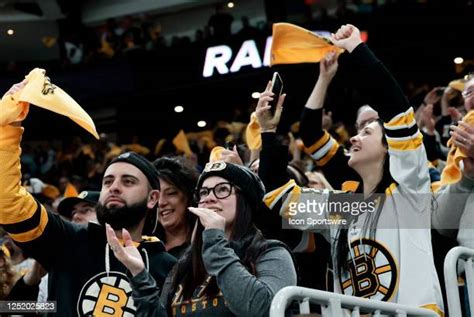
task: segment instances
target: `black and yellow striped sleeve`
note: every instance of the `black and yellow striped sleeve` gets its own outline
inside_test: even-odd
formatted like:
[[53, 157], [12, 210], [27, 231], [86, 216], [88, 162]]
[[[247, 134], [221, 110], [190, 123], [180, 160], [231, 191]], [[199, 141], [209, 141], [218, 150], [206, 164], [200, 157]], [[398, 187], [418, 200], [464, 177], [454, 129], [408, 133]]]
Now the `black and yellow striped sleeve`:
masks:
[[290, 218], [289, 211], [289, 202], [294, 201], [299, 201], [301, 193], [301, 189], [296, 183], [293, 179], [292, 179], [282, 186], [268, 193], [264, 197], [264, 202], [267, 207], [272, 210], [277, 206], [281, 206], [279, 213], [282, 217], [286, 219]]
[[312, 157], [313, 160], [315, 160], [316, 164], [321, 167], [325, 165], [333, 158], [337, 151], [340, 145], [338, 143], [327, 131], [324, 131], [324, 134], [314, 143], [310, 146], [305, 148], [305, 152]]
[[405, 151], [415, 150], [420, 148], [423, 143], [423, 136], [417, 126], [413, 109], [411, 107], [405, 112], [403, 112], [395, 116], [388, 122], [384, 124], [388, 146], [390, 150]]
[[32, 241], [40, 237], [43, 233], [48, 222], [48, 216], [45, 208], [32, 197], [20, 183], [21, 177], [20, 155], [21, 151], [19, 146], [23, 132], [23, 127], [3, 126], [0, 130], [0, 223], [15, 241], [23, 243]]
[[[413, 108], [411, 108], [395, 116], [389, 121], [384, 124], [385, 132], [389, 150], [390, 164], [390, 171], [393, 178], [400, 185], [400, 189], [405, 192], [418, 193], [427, 193], [431, 192], [431, 185], [426, 152], [423, 143], [423, 135], [419, 130], [416, 123]], [[419, 200], [421, 205], [423, 200]]]

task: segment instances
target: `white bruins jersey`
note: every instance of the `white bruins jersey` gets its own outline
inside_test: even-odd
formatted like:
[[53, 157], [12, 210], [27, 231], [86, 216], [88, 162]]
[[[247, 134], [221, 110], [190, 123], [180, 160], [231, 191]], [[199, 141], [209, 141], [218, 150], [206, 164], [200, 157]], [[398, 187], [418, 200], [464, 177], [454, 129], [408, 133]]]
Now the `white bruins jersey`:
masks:
[[431, 309], [443, 316], [443, 302], [438, 278], [434, 264], [431, 242], [431, 208], [432, 198], [426, 154], [422, 141], [422, 135], [417, 128], [412, 107], [408, 111], [401, 113], [385, 124], [387, 142], [389, 147], [390, 173], [394, 181], [385, 191], [383, 205], [377, 206], [380, 201], [373, 202], [379, 216], [374, 234], [369, 234], [366, 230], [362, 230], [367, 217], [373, 217], [375, 213], [362, 213], [348, 217], [344, 217], [352, 212], [351, 205], [346, 209], [347, 215], [334, 214], [329, 205], [331, 201], [356, 201], [355, 194], [338, 191], [318, 190], [301, 188], [292, 179], [286, 184], [266, 194], [264, 200], [266, 205], [271, 209], [278, 208], [283, 220], [283, 225], [304, 230], [318, 231], [323, 234], [334, 247], [341, 223], [327, 222], [328, 219], [345, 219], [348, 226], [348, 242], [350, 251], [347, 257], [347, 271], [336, 275], [334, 281], [334, 292], [372, 299]]

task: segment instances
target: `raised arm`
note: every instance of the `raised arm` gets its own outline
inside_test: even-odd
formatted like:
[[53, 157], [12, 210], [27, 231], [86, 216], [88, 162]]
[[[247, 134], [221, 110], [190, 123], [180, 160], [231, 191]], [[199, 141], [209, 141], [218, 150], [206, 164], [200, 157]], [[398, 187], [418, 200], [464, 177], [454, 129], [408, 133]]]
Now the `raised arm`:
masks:
[[284, 93], [280, 98], [274, 115], [271, 114], [269, 103], [273, 98], [273, 94], [271, 91], [271, 83], [269, 82], [265, 90], [261, 95], [256, 110], [256, 116], [261, 128], [262, 144], [262, 149], [260, 153], [259, 175], [265, 186], [267, 192], [268, 192], [283, 185], [289, 181], [286, 171], [288, 163], [288, 144], [281, 144], [282, 136], [277, 135], [276, 131], [280, 120], [283, 107], [283, 103], [286, 95]]
[[21, 126], [21, 122], [28, 112], [28, 105], [24, 103], [17, 103], [15, 99], [18, 91], [27, 83], [23, 82], [12, 87], [2, 99], [0, 107], [0, 223], [17, 245], [43, 265], [48, 270], [56, 259], [62, 257], [63, 252], [70, 252], [71, 248], [69, 243], [69, 250], [63, 247], [71, 234], [79, 230], [79, 227], [61, 220], [59, 216], [50, 214], [45, 207], [36, 201], [21, 185], [20, 144], [24, 130]]
[[368, 92], [368, 96], [371, 100], [370, 104], [378, 111], [380, 116], [384, 122], [388, 122], [393, 118], [403, 112], [407, 111], [410, 107], [408, 101], [400, 87], [394, 78], [384, 65], [361, 39], [359, 30], [355, 26], [347, 24], [341, 27], [331, 38], [335, 45], [348, 50], [350, 62], [356, 71], [358, 78], [354, 81], [354, 85]]
[[350, 59], [358, 73], [358, 77], [354, 84], [366, 92], [371, 99], [371, 103], [378, 112], [384, 123], [385, 135], [388, 145], [390, 160], [390, 171], [393, 178], [405, 191], [415, 193], [427, 193], [431, 192], [428, 168], [428, 163], [424, 146], [422, 141], [423, 137], [417, 126], [413, 109], [396, 81], [384, 65], [361, 40], [359, 31], [354, 25], [343, 25], [332, 37], [333, 43], [338, 46], [347, 50], [350, 54]]
[[[338, 68], [338, 57], [336, 53], [332, 52], [327, 54], [325, 58], [320, 63], [320, 71], [318, 79], [305, 105], [302, 115], [300, 127], [300, 134], [305, 146], [306, 152], [312, 156], [319, 165], [331, 154], [324, 155], [323, 153], [316, 153], [318, 152], [314, 145], [319, 141], [325, 138], [330, 138], [329, 134], [322, 129], [323, 109], [328, 88], [334, 77]], [[332, 146], [327, 149], [330, 151], [337, 146], [337, 143], [333, 138], [331, 142]]]
[[[290, 218], [307, 217], [304, 213], [296, 212], [295, 206], [299, 203], [305, 204], [307, 201], [324, 203], [328, 199], [328, 195], [323, 195], [321, 192], [310, 189], [303, 189], [296, 184], [295, 180], [289, 178], [286, 172], [286, 168], [288, 164], [288, 147], [283, 137], [276, 134], [276, 128], [279, 122], [285, 94], [282, 96], [277, 106], [277, 110], [274, 116], [271, 115], [268, 104], [272, 94], [268, 84], [266, 91], [262, 93], [256, 111], [257, 118], [262, 129], [262, 150], [260, 154], [260, 160], [259, 175], [266, 187], [266, 194], [264, 198], [264, 202], [267, 207], [288, 221]], [[294, 227], [301, 230], [316, 229], [309, 225], [298, 225]], [[326, 217], [324, 210], [319, 213], [315, 214], [315, 217], [322, 218]], [[289, 224], [289, 228], [293, 225]]]
[[306, 153], [312, 157], [318, 167], [322, 169], [326, 177], [333, 187], [337, 189], [341, 189], [344, 182], [348, 180], [354, 180], [358, 182], [359, 178], [353, 170], [348, 167], [347, 163], [348, 159], [344, 152], [344, 148], [326, 131], [322, 128], [323, 114], [323, 108], [325, 101], [328, 88], [334, 77], [338, 68], [338, 55], [334, 53], [329, 53], [320, 63], [320, 71], [318, 79], [307, 101], [302, 113], [300, 128], [300, 134], [304, 144]]

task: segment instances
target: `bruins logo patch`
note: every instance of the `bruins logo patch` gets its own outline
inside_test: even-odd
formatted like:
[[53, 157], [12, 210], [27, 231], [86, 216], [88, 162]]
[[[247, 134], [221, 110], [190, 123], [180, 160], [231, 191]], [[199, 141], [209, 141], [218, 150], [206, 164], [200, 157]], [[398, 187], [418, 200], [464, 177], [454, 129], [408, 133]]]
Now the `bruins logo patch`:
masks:
[[396, 291], [398, 278], [398, 266], [392, 254], [382, 245], [375, 241], [366, 239], [356, 240], [351, 243], [351, 255], [348, 259], [348, 266], [349, 272], [340, 277], [341, 288], [344, 294], [384, 301], [389, 301]]
[[109, 272], [109, 274], [103, 272], [93, 277], [85, 284], [80, 293], [77, 305], [78, 316], [119, 316], [128, 317], [136, 315], [136, 309], [131, 295], [132, 289], [126, 275], [120, 272]]

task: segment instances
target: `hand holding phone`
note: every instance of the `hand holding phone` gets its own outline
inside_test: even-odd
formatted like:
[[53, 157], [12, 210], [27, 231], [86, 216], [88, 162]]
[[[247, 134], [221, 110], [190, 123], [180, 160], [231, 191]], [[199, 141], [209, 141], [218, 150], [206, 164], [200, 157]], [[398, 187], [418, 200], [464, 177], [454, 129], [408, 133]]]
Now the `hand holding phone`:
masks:
[[278, 72], [274, 72], [272, 79], [271, 86], [271, 91], [274, 93], [273, 100], [268, 103], [271, 107], [270, 111], [271, 111], [272, 115], [274, 115], [276, 110], [276, 107], [278, 103], [278, 101], [282, 93], [283, 89], [283, 82]]

